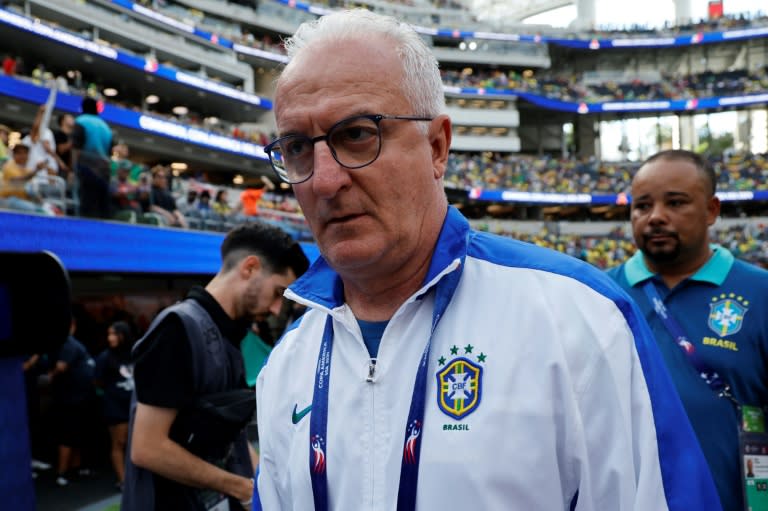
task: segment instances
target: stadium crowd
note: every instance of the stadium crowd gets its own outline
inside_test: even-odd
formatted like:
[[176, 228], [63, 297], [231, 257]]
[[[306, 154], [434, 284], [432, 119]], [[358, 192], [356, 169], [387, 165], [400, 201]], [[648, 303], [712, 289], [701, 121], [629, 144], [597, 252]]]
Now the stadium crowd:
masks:
[[[617, 228], [605, 236], [583, 235], [570, 234], [544, 228], [540, 232], [532, 234], [509, 230], [481, 223], [477, 226], [483, 230], [510, 237], [559, 251], [592, 264], [602, 269], [617, 266], [631, 257], [637, 249], [633, 242], [631, 233], [622, 228]], [[711, 235], [713, 241], [729, 249], [735, 256], [768, 269], [768, 224], [745, 224], [742, 225], [712, 229]]]
[[[2, 74], [40, 86], [55, 88], [59, 92], [76, 94], [103, 99], [104, 82], [102, 78], [88, 75], [76, 69], [63, 69], [49, 62], [26, 63], [22, 57], [12, 54], [7, 54], [3, 57]], [[225, 119], [204, 117], [190, 108], [186, 113], [180, 114], [164, 109], [162, 103], [152, 104], [145, 102], [140, 106], [138, 100], [134, 101], [112, 97], [108, 103], [136, 112], [142, 111], [168, 120], [203, 129], [221, 135], [262, 145], [266, 144], [271, 135], [263, 131], [229, 122]], [[131, 96], [126, 91], [125, 96]]]
[[468, 68], [461, 70], [443, 70], [441, 73], [443, 81], [446, 85], [465, 88], [480, 88], [531, 93], [562, 101], [595, 103], [609, 101], [657, 100], [675, 100], [739, 95], [763, 92], [768, 89], [768, 69], [764, 68], [755, 72], [740, 70], [717, 72], [708, 71], [703, 73], [680, 75], [663, 72], [659, 82], [648, 82], [635, 78], [629, 78], [625, 81], [594, 84], [586, 84], [578, 74], [553, 74], [549, 73], [537, 74], [530, 71], [477, 71]]
[[[441, 74], [446, 85], [462, 87], [477, 87], [528, 92], [566, 101], [587, 102], [671, 99], [685, 99], [753, 93], [768, 89], [768, 68], [751, 73], [741, 70], [681, 75], [663, 73], [659, 82], [634, 81], [585, 84], [577, 74], [543, 74], [539, 76], [511, 71], [468, 72], [464, 70], [443, 70]], [[286, 53], [278, 35], [259, 33], [257, 27], [251, 30], [232, 20], [220, 17], [168, 0], [142, 0], [141, 4], [179, 21], [227, 38], [244, 45], [282, 55]], [[613, 37], [645, 35], [651, 36], [763, 26], [768, 23], [768, 16], [749, 17], [743, 14], [654, 29], [637, 26], [626, 29], [590, 31], [566, 34], [573, 38]], [[464, 8], [454, 2], [442, 0], [427, 3], [442, 8]], [[262, 133], [235, 133], [234, 136], [260, 141]], [[353, 3], [333, 1], [318, 3], [332, 7], [351, 7]], [[96, 83], [72, 84], [75, 89], [92, 90]], [[201, 126], [202, 121], [191, 115], [186, 122]], [[45, 68], [38, 64], [33, 72], [46, 73]], [[69, 80], [56, 77], [60, 87]], [[221, 132], [221, 128], [213, 126], [212, 130]], [[368, 6], [375, 11], [377, 6]]]
[[[271, 181], [264, 179], [267, 185], [242, 189], [211, 184], [202, 176], [181, 178], [175, 176], [167, 166], [159, 165], [148, 168], [127, 158], [128, 150], [125, 142], [119, 142], [113, 149], [110, 186], [113, 220], [204, 230], [225, 231], [242, 222], [261, 221], [280, 226], [297, 239], [310, 240], [311, 236], [295, 198], [270, 191]], [[620, 193], [627, 190], [638, 163], [602, 163], [590, 160], [522, 157], [486, 153], [478, 155], [451, 154], [446, 181], [449, 186], [468, 188], [503, 188], [534, 192], [584, 193]], [[603, 268], [618, 265], [634, 253], [633, 243], [624, 231], [618, 229], [607, 236], [582, 236], [545, 230], [535, 235], [512, 231], [494, 232], [558, 250]], [[733, 155], [712, 162], [718, 176], [720, 190], [768, 190], [768, 159], [763, 155]], [[745, 226], [715, 231], [716, 239], [738, 256], [760, 264], [768, 264], [768, 226]], [[25, 201], [21, 208], [18, 201], [10, 201], [5, 179], [0, 195], [0, 207], [44, 214], [66, 214], [66, 207], [50, 189], [35, 181], [24, 197]], [[0, 125], [0, 135], [9, 131]], [[55, 175], [57, 182], [66, 180]]]
[[[636, 162], [602, 162], [594, 159], [535, 157], [487, 152], [483, 153], [451, 153], [445, 182], [451, 187], [466, 189], [504, 189], [533, 192], [608, 194], [627, 193], [633, 175], [640, 165]], [[718, 177], [718, 191], [768, 190], [768, 154], [730, 154], [710, 161]]]
[[[309, 230], [296, 202], [290, 195], [277, 194], [261, 186], [246, 189], [209, 184], [202, 175], [199, 179], [176, 175], [165, 165], [148, 166], [131, 160], [126, 143], [117, 143], [113, 150], [110, 172], [111, 219], [197, 229], [224, 231], [239, 223], [256, 219], [279, 224], [298, 239], [310, 239]], [[523, 156], [489, 153], [451, 153], [446, 178], [446, 186], [456, 189], [502, 189], [542, 193], [622, 194], [628, 192], [631, 179], [639, 164], [631, 162], [603, 162], [592, 159]], [[442, 71], [444, 83], [451, 85], [522, 90], [571, 101], [619, 100], [691, 97], [751, 92], [768, 89], [768, 68], [754, 73], [736, 71], [680, 76], [664, 75], [660, 83], [628, 82], [583, 86], [576, 75], [537, 75], [533, 72], [473, 71], [466, 69]], [[28, 175], [22, 191], [17, 194], [8, 193], [8, 180], [4, 178], [0, 203], [3, 207], [47, 214], [74, 214], [73, 176], [61, 159], [52, 158], [43, 174], [39, 176], [40, 155], [30, 146]], [[46, 62], [27, 63], [20, 57], [9, 54], [2, 60], [3, 73], [37, 84], [99, 98], [103, 87], [98, 78], [84, 75], [78, 70], [58, 69]], [[631, 244], [619, 237], [583, 238], [546, 234], [532, 237], [510, 233], [535, 243], [553, 247], [604, 267], [620, 262], [632, 253]], [[768, 189], [768, 155], [730, 154], [722, 158], [710, 160], [716, 170], [719, 191], [752, 191]], [[207, 27], [241, 42], [249, 42], [266, 49], [283, 50], [269, 35], [255, 36], [238, 25], [172, 2], [154, 0], [140, 3], [186, 22]], [[259, 131], [245, 131], [224, 121], [212, 125], [193, 112], [183, 115], [154, 111], [150, 105], [142, 105], [151, 113], [233, 137], [265, 145], [272, 135]], [[765, 252], [764, 232], [746, 234], [730, 233], [727, 242], [746, 236], [734, 249], [735, 253], [760, 254]], [[689, 30], [741, 27], [766, 20], [740, 17], [670, 29]], [[14, 152], [9, 146], [9, 128], [0, 125], [0, 164], [14, 161]], [[141, 107], [109, 98], [115, 104], [135, 111]], [[36, 128], [31, 124], [20, 131], [25, 135]], [[57, 147], [62, 134], [60, 129], [55, 132]], [[225, 32], [235, 27], [241, 32]]]

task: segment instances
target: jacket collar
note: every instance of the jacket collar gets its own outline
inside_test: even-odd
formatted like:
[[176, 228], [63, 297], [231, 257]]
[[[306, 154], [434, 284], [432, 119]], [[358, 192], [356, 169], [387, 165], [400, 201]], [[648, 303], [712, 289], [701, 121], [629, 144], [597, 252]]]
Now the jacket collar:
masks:
[[[734, 262], [734, 258], [730, 251], [719, 245], [711, 244], [713, 253], [709, 260], [693, 275], [688, 280], [692, 280], [720, 285], [724, 282]], [[625, 275], [630, 286], [634, 287], [638, 284], [655, 276], [646, 265], [642, 253], [639, 249], [625, 264]]]
[[[456, 260], [463, 264], [467, 252], [470, 229], [468, 222], [458, 210], [449, 205], [442, 228], [433, 252], [429, 268], [421, 288], [413, 297], [421, 297], [446, 274], [461, 266]], [[312, 303], [330, 310], [342, 305], [344, 301], [343, 284], [339, 275], [327, 262], [321, 254], [303, 276], [296, 280], [288, 289], [286, 297], [306, 303]]]

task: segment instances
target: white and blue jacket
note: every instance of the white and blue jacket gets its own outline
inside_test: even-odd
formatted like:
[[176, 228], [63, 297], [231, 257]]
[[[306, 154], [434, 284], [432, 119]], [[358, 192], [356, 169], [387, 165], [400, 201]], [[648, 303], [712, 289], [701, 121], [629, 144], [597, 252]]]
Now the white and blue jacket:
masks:
[[581, 261], [532, 245], [472, 230], [459, 212], [450, 207], [422, 288], [397, 310], [383, 333], [374, 372], [356, 320], [344, 300], [341, 279], [321, 257], [285, 294], [310, 308], [275, 348], [257, 382], [258, 419], [261, 456], [257, 487], [262, 509], [306, 511], [314, 508], [309, 466], [309, 427], [318, 355], [327, 315], [332, 315], [334, 332], [327, 428], [327, 470], [330, 510], [395, 511], [404, 435], [416, 370], [430, 334], [437, 282], [461, 271], [448, 306], [431, 340], [416, 503], [419, 510], [500, 510], [657, 511], [720, 510], [719, 500], [699, 446], [649, 330], [635, 304], [605, 274]]

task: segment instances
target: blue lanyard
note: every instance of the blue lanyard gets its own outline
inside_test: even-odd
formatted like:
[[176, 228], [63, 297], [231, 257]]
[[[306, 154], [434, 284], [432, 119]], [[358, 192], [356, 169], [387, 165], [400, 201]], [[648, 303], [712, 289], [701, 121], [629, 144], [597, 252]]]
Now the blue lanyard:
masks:
[[655, 312], [662, 321], [665, 327], [685, 355], [693, 367], [711, 388], [722, 397], [730, 397], [728, 385], [725, 384], [717, 372], [698, 356], [694, 346], [688, 339], [683, 327], [679, 323], [669, 312], [666, 306], [662, 300], [653, 282], [653, 279], [648, 279], [643, 283], [642, 287]]
[[[431, 343], [438, 324], [449, 304], [456, 288], [463, 269], [463, 264], [438, 282], [429, 340], [426, 345], [417, 370], [405, 433], [397, 503], [397, 511], [411, 511], [415, 510], [421, 442], [421, 433], [423, 429], [428, 366]], [[309, 464], [315, 511], [328, 511], [327, 455], [328, 451], [327, 438], [328, 408], [331, 361], [333, 342], [333, 321], [330, 313], [327, 318], [319, 352], [310, 420], [309, 445]]]

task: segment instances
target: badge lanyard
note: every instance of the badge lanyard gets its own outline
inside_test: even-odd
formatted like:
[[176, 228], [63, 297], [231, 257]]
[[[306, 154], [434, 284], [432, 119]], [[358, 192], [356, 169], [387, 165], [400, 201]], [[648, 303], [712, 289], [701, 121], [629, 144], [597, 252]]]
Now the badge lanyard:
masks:
[[[397, 505], [397, 511], [411, 511], [415, 509], [420, 457], [421, 435], [423, 428], [428, 365], [431, 343], [437, 326], [453, 296], [464, 265], [460, 265], [457, 269], [442, 278], [437, 285], [436, 296], [429, 339], [420, 360], [415, 380], [405, 433]], [[328, 456], [327, 434], [330, 375], [333, 340], [333, 321], [330, 313], [327, 318], [319, 352], [310, 420], [309, 443], [309, 467], [313, 491], [314, 507], [316, 511], [328, 511], [328, 501], [327, 462]]]
[[721, 378], [718, 373], [699, 357], [692, 345], [689, 341], [683, 328], [675, 318], [670, 314], [660, 296], [652, 280], [648, 279], [643, 283], [642, 288], [658, 316], [662, 321], [666, 329], [673, 338], [691, 364], [697, 372], [719, 397], [726, 397], [733, 400], [730, 393], [730, 387]]

